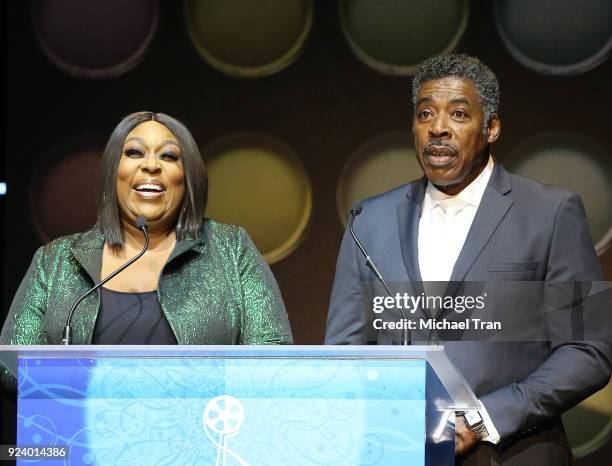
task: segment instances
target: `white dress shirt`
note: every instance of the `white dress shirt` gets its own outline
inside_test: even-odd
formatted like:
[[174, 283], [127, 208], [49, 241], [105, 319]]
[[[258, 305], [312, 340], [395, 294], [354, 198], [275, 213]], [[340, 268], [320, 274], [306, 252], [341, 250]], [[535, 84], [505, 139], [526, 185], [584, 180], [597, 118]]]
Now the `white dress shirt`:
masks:
[[432, 183], [428, 182], [422, 207], [419, 225], [418, 246], [418, 258], [422, 281], [449, 281], [452, 271], [466, 238], [491, 175], [494, 163], [490, 155], [487, 165], [474, 181], [455, 196], [449, 196], [438, 189]]
[[[422, 281], [450, 281], [452, 271], [463, 246], [492, 173], [494, 164], [493, 159], [490, 155], [487, 165], [474, 181], [455, 196], [449, 196], [438, 189], [432, 183], [428, 182], [420, 215], [418, 241], [418, 258]], [[482, 403], [480, 413], [483, 419], [489, 435], [481, 440], [498, 443], [500, 439], [499, 435]]]

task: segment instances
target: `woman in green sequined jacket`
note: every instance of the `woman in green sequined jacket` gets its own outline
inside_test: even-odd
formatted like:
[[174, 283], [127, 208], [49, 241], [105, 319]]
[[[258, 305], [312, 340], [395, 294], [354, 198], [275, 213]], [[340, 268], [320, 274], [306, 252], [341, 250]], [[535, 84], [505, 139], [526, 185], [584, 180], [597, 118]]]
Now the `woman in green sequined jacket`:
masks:
[[[105, 284], [107, 291], [119, 293], [156, 293], [161, 312], [177, 344], [291, 344], [292, 338], [289, 323], [280, 292], [271, 271], [243, 229], [203, 219], [207, 196], [206, 170], [195, 141], [183, 124], [166, 115], [147, 112], [140, 112], [127, 116], [113, 131], [103, 155], [103, 174], [97, 224], [90, 230], [55, 240], [38, 250], [16, 294], [0, 336], [0, 344], [60, 344], [67, 315], [73, 303], [97, 282], [134, 256], [145, 245], [135, 219], [142, 215], [149, 222], [150, 247], [142, 258]], [[73, 344], [90, 344], [101, 309], [100, 292], [88, 296], [79, 306], [72, 319]]]

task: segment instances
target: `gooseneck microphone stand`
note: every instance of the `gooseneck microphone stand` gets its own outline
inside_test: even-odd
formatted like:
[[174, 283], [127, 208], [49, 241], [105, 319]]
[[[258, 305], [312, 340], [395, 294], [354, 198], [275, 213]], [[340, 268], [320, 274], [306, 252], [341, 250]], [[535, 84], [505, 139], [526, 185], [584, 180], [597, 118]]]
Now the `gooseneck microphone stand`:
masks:
[[[390, 297], [394, 296], [383, 277], [355, 233], [353, 226], [355, 219], [362, 211], [362, 206], [351, 209], [349, 224], [349, 229], [351, 236], [365, 258], [366, 260], [366, 266], [370, 269], [377, 279], [381, 282], [387, 293]], [[406, 326], [405, 328], [401, 330], [400, 336], [402, 345], [409, 345], [410, 341], [407, 327], [408, 319], [404, 309], [400, 306], [399, 309]]]
[[137, 228], [143, 233], [145, 242], [142, 250], [135, 256], [119, 268], [105, 278], [89, 290], [76, 300], [71, 309], [66, 320], [66, 324], [63, 333], [62, 345], [68, 345], [72, 344], [72, 333], [71, 322], [75, 311], [79, 304], [87, 297], [93, 293], [104, 284], [116, 276], [140, 258], [147, 250], [149, 243], [148, 230], [147, 232], [148, 224], [145, 218], [139, 215], [136, 219]]

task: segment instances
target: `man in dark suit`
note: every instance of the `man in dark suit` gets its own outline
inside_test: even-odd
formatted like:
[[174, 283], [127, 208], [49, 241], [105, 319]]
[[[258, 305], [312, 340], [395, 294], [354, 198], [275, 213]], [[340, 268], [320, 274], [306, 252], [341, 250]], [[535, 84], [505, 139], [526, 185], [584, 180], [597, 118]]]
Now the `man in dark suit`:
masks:
[[[415, 152], [426, 177], [364, 201], [354, 229], [386, 281], [422, 283], [431, 281], [472, 282], [526, 281], [557, 282], [594, 282], [603, 280], [581, 201], [578, 195], [510, 174], [491, 157], [489, 147], [500, 135], [501, 123], [498, 115], [499, 85], [493, 72], [476, 58], [458, 55], [430, 58], [421, 65], [413, 81], [414, 122], [413, 129]], [[457, 464], [476, 465], [558, 466], [571, 463], [571, 455], [560, 418], [560, 414], [609, 382], [612, 352], [609, 341], [589, 342], [568, 338], [565, 332], [551, 328], [548, 341], [511, 342], [444, 341], [446, 353], [462, 373], [481, 402], [481, 409], [468, 417], [456, 416], [456, 442]], [[376, 281], [347, 229], [339, 255], [326, 328], [326, 344], [371, 344], [371, 322], [363, 312], [364, 283]], [[398, 331], [380, 330], [377, 343], [397, 342]]]

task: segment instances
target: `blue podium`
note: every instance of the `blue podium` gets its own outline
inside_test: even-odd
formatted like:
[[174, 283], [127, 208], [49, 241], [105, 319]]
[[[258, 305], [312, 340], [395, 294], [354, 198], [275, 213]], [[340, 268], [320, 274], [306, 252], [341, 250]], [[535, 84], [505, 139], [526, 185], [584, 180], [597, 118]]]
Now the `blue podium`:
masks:
[[11, 371], [18, 373], [18, 405], [17, 436], [19, 446], [64, 446], [68, 456], [61, 459], [23, 460], [18, 464], [71, 465], [220, 465], [263, 466], [336, 465], [441, 466], [454, 464], [454, 436], [446, 420], [457, 410], [478, 409], [478, 403], [468, 385], [444, 355], [443, 347], [401, 346], [249, 346], [137, 346], [48, 346], [10, 347], [0, 347], [0, 357]]

